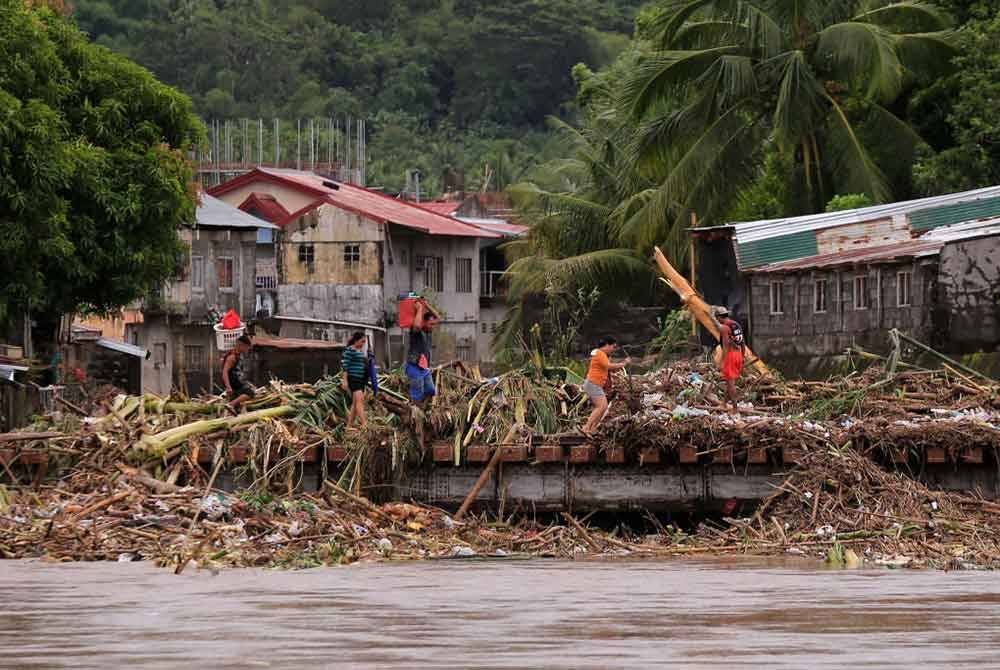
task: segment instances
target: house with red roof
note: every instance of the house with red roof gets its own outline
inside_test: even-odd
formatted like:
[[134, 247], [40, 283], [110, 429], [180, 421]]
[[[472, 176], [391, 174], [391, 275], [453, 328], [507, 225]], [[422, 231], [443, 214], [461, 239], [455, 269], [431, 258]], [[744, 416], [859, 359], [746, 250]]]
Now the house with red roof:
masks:
[[[392, 363], [398, 363], [404, 354], [404, 334], [396, 325], [398, 301], [412, 291], [427, 296], [443, 312], [443, 322], [434, 343], [437, 360], [455, 357], [473, 361], [487, 357], [476, 341], [480, 328], [480, 251], [504, 238], [504, 234], [371, 190], [303, 171], [259, 168], [209, 190], [214, 197], [278, 226], [274, 239], [274, 319], [279, 323], [281, 337], [346, 340], [352, 330], [361, 329], [376, 333], [377, 348]], [[259, 260], [258, 272], [267, 272]]]

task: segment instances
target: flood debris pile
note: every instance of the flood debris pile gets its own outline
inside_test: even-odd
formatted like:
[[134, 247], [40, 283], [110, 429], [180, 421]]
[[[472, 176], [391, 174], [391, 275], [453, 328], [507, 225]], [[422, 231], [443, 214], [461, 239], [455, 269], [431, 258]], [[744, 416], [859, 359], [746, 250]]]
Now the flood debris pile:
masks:
[[[46, 556], [55, 560], [150, 560], [182, 571], [187, 564], [298, 567], [369, 560], [493, 556], [662, 556], [723, 553], [828, 555], [842, 559], [854, 556], [891, 565], [962, 567], [970, 565], [998, 567], [996, 503], [931, 490], [914, 478], [912, 455], [938, 448], [949, 462], [995, 460], [1000, 440], [1000, 395], [996, 386], [953, 369], [892, 371], [883, 365], [827, 382], [788, 382], [749, 375], [740, 382], [745, 403], [735, 412], [720, 400], [721, 380], [710, 362], [682, 361], [643, 375], [617, 376], [609, 414], [594, 442], [602, 452], [622, 450], [641, 465], [652, 451], [667, 457], [654, 462], [785, 468], [786, 480], [749, 518], [704, 525], [694, 533], [658, 524], [654, 534], [600, 531], [567, 514], [550, 524], [523, 518], [489, 522], [491, 512], [464, 518], [431, 507], [389, 500], [393, 486], [410, 468], [428, 465], [430, 446], [449, 445], [460, 462], [472, 446], [499, 449], [515, 438], [530, 449], [574, 432], [590, 409], [576, 377], [566, 371], [518, 371], [487, 379], [459, 363], [435, 370], [440, 396], [419, 411], [409, 405], [403, 376], [383, 375], [379, 400], [370, 404], [368, 429], [349, 432], [343, 424], [350, 401], [336, 378], [294, 387], [272, 382], [240, 416], [225, 416], [222, 398], [110, 397], [0, 443], [1, 477], [17, 483], [17, 460], [45, 453], [33, 481], [0, 492], [0, 554], [6, 557]], [[233, 477], [237, 493], [220, 493], [220, 477]], [[306, 461], [317, 464], [310, 485], [304, 485]]]
[[[473, 517], [461, 523], [442, 510], [410, 503], [375, 504], [326, 481], [322, 491], [282, 499], [261, 491], [232, 494], [187, 487], [168, 489], [127, 471], [123, 476], [86, 492], [73, 493], [57, 487], [35, 494], [13, 496], [0, 516], [0, 553], [6, 558], [42, 557], [57, 561], [94, 560], [131, 561], [148, 560], [181, 573], [189, 564], [201, 567], [250, 566], [301, 568], [352, 563], [360, 561], [534, 556], [573, 557], [619, 552], [630, 545], [601, 531], [586, 529], [573, 520], [574, 525], [492, 522]], [[663, 547], [645, 550], [667, 553]]]
[[796, 451], [848, 445], [877, 460], [902, 463], [908, 453], [922, 453], [928, 448], [944, 449], [951, 462], [979, 449], [996, 450], [1000, 445], [1000, 388], [949, 369], [890, 372], [880, 365], [827, 382], [789, 381], [751, 377], [740, 381], [743, 400], [736, 412], [718, 397], [723, 381], [712, 364], [687, 361], [646, 375], [622, 379], [600, 436], [596, 439], [602, 449], [622, 448], [635, 452], [676, 452], [678, 448], [694, 449], [699, 458], [726, 451], [745, 458], [759, 449], [785, 449]]
[[820, 556], [835, 564], [857, 565], [864, 561], [895, 567], [971, 568], [975, 567], [1000, 568], [1000, 505], [974, 496], [935, 491], [902, 472], [886, 470], [858, 451], [848, 448], [836, 450], [816, 450], [803, 455], [797, 467], [749, 519], [729, 519], [727, 530], [705, 527], [693, 541], [696, 546], [722, 551], [738, 551], [755, 554], [791, 554]]

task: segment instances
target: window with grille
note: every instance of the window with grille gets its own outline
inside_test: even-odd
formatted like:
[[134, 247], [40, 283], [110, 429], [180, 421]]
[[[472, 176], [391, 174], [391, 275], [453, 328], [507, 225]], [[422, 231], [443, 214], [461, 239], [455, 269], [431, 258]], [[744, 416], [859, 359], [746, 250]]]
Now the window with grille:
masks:
[[184, 345], [184, 365], [186, 370], [199, 370], [207, 368], [207, 360], [205, 356], [205, 347], [202, 345]]
[[784, 296], [784, 283], [781, 281], [772, 281], [770, 284], [770, 313], [773, 315], [779, 315], [784, 313], [784, 306], [783, 302]]
[[425, 256], [417, 258], [418, 268], [422, 266], [424, 274], [424, 281], [425, 287], [433, 291], [440, 292], [444, 291], [443, 270], [443, 257], [436, 257]]
[[897, 306], [902, 307], [912, 305], [912, 271], [902, 271], [897, 274]]
[[216, 260], [219, 289], [223, 291], [232, 291], [234, 287], [234, 278], [233, 274], [234, 266], [234, 262], [232, 258], [225, 257], [221, 257]]
[[481, 330], [482, 334], [487, 334], [488, 330], [488, 323], [486, 322], [482, 322], [481, 325]]
[[869, 284], [867, 276], [859, 276], [854, 278], [854, 306], [856, 310], [865, 310], [870, 307]]
[[456, 293], [472, 293], [472, 258], [456, 258]]
[[257, 228], [257, 244], [274, 244], [274, 230], [270, 228]]
[[315, 258], [315, 249], [313, 244], [300, 244], [298, 247], [298, 261], [303, 264], [313, 265]]
[[191, 257], [191, 286], [193, 291], [204, 291], [204, 257], [199, 255], [195, 255]]
[[471, 343], [467, 342], [461, 342], [456, 347], [456, 354], [458, 359], [464, 361], [469, 362], [473, 361], [473, 347]]
[[356, 244], [349, 244], [344, 246], [344, 263], [346, 268], [355, 268], [359, 266], [361, 257], [360, 245]]
[[827, 292], [828, 288], [826, 279], [822, 279], [814, 281], [814, 313], [823, 313], [827, 312]]
[[155, 343], [153, 346], [153, 355], [152, 355], [154, 366], [161, 367], [165, 365], [167, 357], [167, 347], [166, 343]]

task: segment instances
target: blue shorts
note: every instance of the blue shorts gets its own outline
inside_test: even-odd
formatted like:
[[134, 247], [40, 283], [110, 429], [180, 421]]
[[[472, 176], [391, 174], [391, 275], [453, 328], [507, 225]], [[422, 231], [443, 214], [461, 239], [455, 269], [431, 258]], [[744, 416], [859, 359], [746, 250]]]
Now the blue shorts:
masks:
[[430, 370], [424, 369], [412, 363], [407, 363], [405, 367], [405, 372], [409, 380], [410, 392], [411, 399], [416, 402], [420, 402], [429, 397], [434, 397], [437, 393]]

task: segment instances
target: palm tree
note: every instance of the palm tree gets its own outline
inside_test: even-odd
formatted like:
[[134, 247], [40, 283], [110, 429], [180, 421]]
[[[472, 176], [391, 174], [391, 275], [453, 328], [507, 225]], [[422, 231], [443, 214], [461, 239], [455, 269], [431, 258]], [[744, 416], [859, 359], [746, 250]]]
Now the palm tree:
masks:
[[895, 2], [851, 0], [667, 0], [649, 30], [658, 50], [642, 60], [624, 84], [623, 101], [641, 126], [633, 145], [634, 161], [647, 174], [662, 174], [644, 206], [623, 219], [623, 234], [661, 235], [677, 228], [677, 221], [664, 221], [663, 213], [683, 204], [698, 211], [703, 219], [718, 221], [732, 205], [737, 194], [756, 179], [765, 152], [776, 150], [793, 156], [798, 180], [809, 196], [809, 208], [818, 212], [829, 197], [841, 193], [865, 193], [876, 203], [893, 198], [886, 179], [858, 127], [861, 120], [877, 124], [881, 146], [911, 147], [920, 141], [916, 134], [888, 108], [915, 79], [947, 66], [953, 53], [947, 17], [931, 4], [918, 0]]

